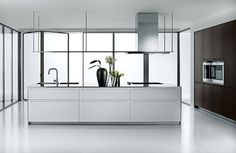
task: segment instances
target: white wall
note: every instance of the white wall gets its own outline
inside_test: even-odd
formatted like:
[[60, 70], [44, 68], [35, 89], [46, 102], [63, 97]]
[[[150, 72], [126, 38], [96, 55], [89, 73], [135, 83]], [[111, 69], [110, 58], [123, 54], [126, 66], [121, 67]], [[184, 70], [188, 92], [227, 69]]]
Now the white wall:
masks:
[[201, 19], [203, 20], [198, 21], [190, 26], [191, 28], [191, 103], [193, 107], [194, 105], [194, 32], [197, 31], [210, 27], [220, 24], [228, 22], [236, 19], [236, 7], [234, 10], [226, 11], [226, 12], [205, 18]]

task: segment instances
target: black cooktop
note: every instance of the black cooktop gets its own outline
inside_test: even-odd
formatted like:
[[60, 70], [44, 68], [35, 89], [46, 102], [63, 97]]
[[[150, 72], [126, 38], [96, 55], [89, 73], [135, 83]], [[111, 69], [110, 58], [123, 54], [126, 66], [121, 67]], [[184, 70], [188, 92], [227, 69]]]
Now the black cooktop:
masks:
[[156, 82], [127, 82], [128, 85], [133, 85], [131, 84], [136, 85], [149, 84], [162, 84], [164, 83]]

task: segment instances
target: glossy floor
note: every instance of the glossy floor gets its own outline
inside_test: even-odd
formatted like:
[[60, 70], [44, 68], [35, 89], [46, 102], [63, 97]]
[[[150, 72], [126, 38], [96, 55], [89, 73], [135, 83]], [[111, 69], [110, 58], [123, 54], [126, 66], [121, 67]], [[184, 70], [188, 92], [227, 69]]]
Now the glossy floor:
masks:
[[182, 125], [169, 125], [131, 126], [124, 125], [116, 126], [107, 125], [99, 126], [92, 125], [88, 126], [82, 125], [65, 125], [61, 126], [57, 125], [34, 125], [28, 126], [26, 117], [27, 111], [25, 104], [18, 103], [4, 111], [0, 112], [0, 153], [236, 153], [236, 125], [232, 123], [197, 110], [192, 109], [187, 105], [183, 104], [182, 117]]

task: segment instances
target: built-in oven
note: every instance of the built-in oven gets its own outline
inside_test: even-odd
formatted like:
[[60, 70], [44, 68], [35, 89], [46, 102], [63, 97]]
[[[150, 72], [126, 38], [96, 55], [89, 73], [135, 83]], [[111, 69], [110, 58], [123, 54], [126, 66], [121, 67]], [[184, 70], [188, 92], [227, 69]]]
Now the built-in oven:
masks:
[[222, 85], [224, 85], [224, 62], [222, 61], [207, 61], [203, 62], [203, 82], [208, 83]]
[[212, 62], [208, 61], [204, 61], [206, 62], [203, 62], [203, 82], [210, 83], [212, 83], [211, 74], [211, 70]]
[[224, 83], [224, 62], [221, 61], [219, 62], [216, 61], [212, 63], [212, 71], [211, 73], [212, 83], [217, 84], [219, 84], [223, 85]]

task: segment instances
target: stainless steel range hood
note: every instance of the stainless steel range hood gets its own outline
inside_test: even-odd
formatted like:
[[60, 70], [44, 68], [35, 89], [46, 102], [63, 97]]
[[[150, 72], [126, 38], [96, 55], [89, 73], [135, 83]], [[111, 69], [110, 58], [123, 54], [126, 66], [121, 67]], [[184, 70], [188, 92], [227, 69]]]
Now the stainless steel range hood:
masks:
[[[137, 51], [131, 51], [127, 53], [130, 54], [154, 54], [158, 53], [163, 54], [168, 54], [172, 52], [173, 52], [173, 13], [172, 11], [169, 19], [171, 24], [168, 30], [169, 32], [167, 33], [171, 33], [171, 37], [167, 41], [166, 38], [166, 32], [167, 34], [166, 27], [166, 20], [167, 14], [162, 14], [155, 12], [146, 13], [141, 12], [136, 14], [136, 29], [138, 36], [138, 46]], [[159, 32], [160, 26], [159, 28], [160, 23], [158, 22], [162, 22], [161, 25], [162, 27], [161, 32], [162, 34], [160, 38]], [[172, 48], [167, 50], [166, 44], [167, 46], [168, 44], [172, 45], [167, 48]], [[160, 21], [159, 17], [162, 16], [161, 21]], [[159, 44], [159, 43], [163, 43], [164, 44]], [[157, 39], [161, 38], [161, 40]]]
[[136, 27], [138, 35], [138, 52], [157, 52], [158, 50], [158, 13], [138, 13], [136, 16]]

